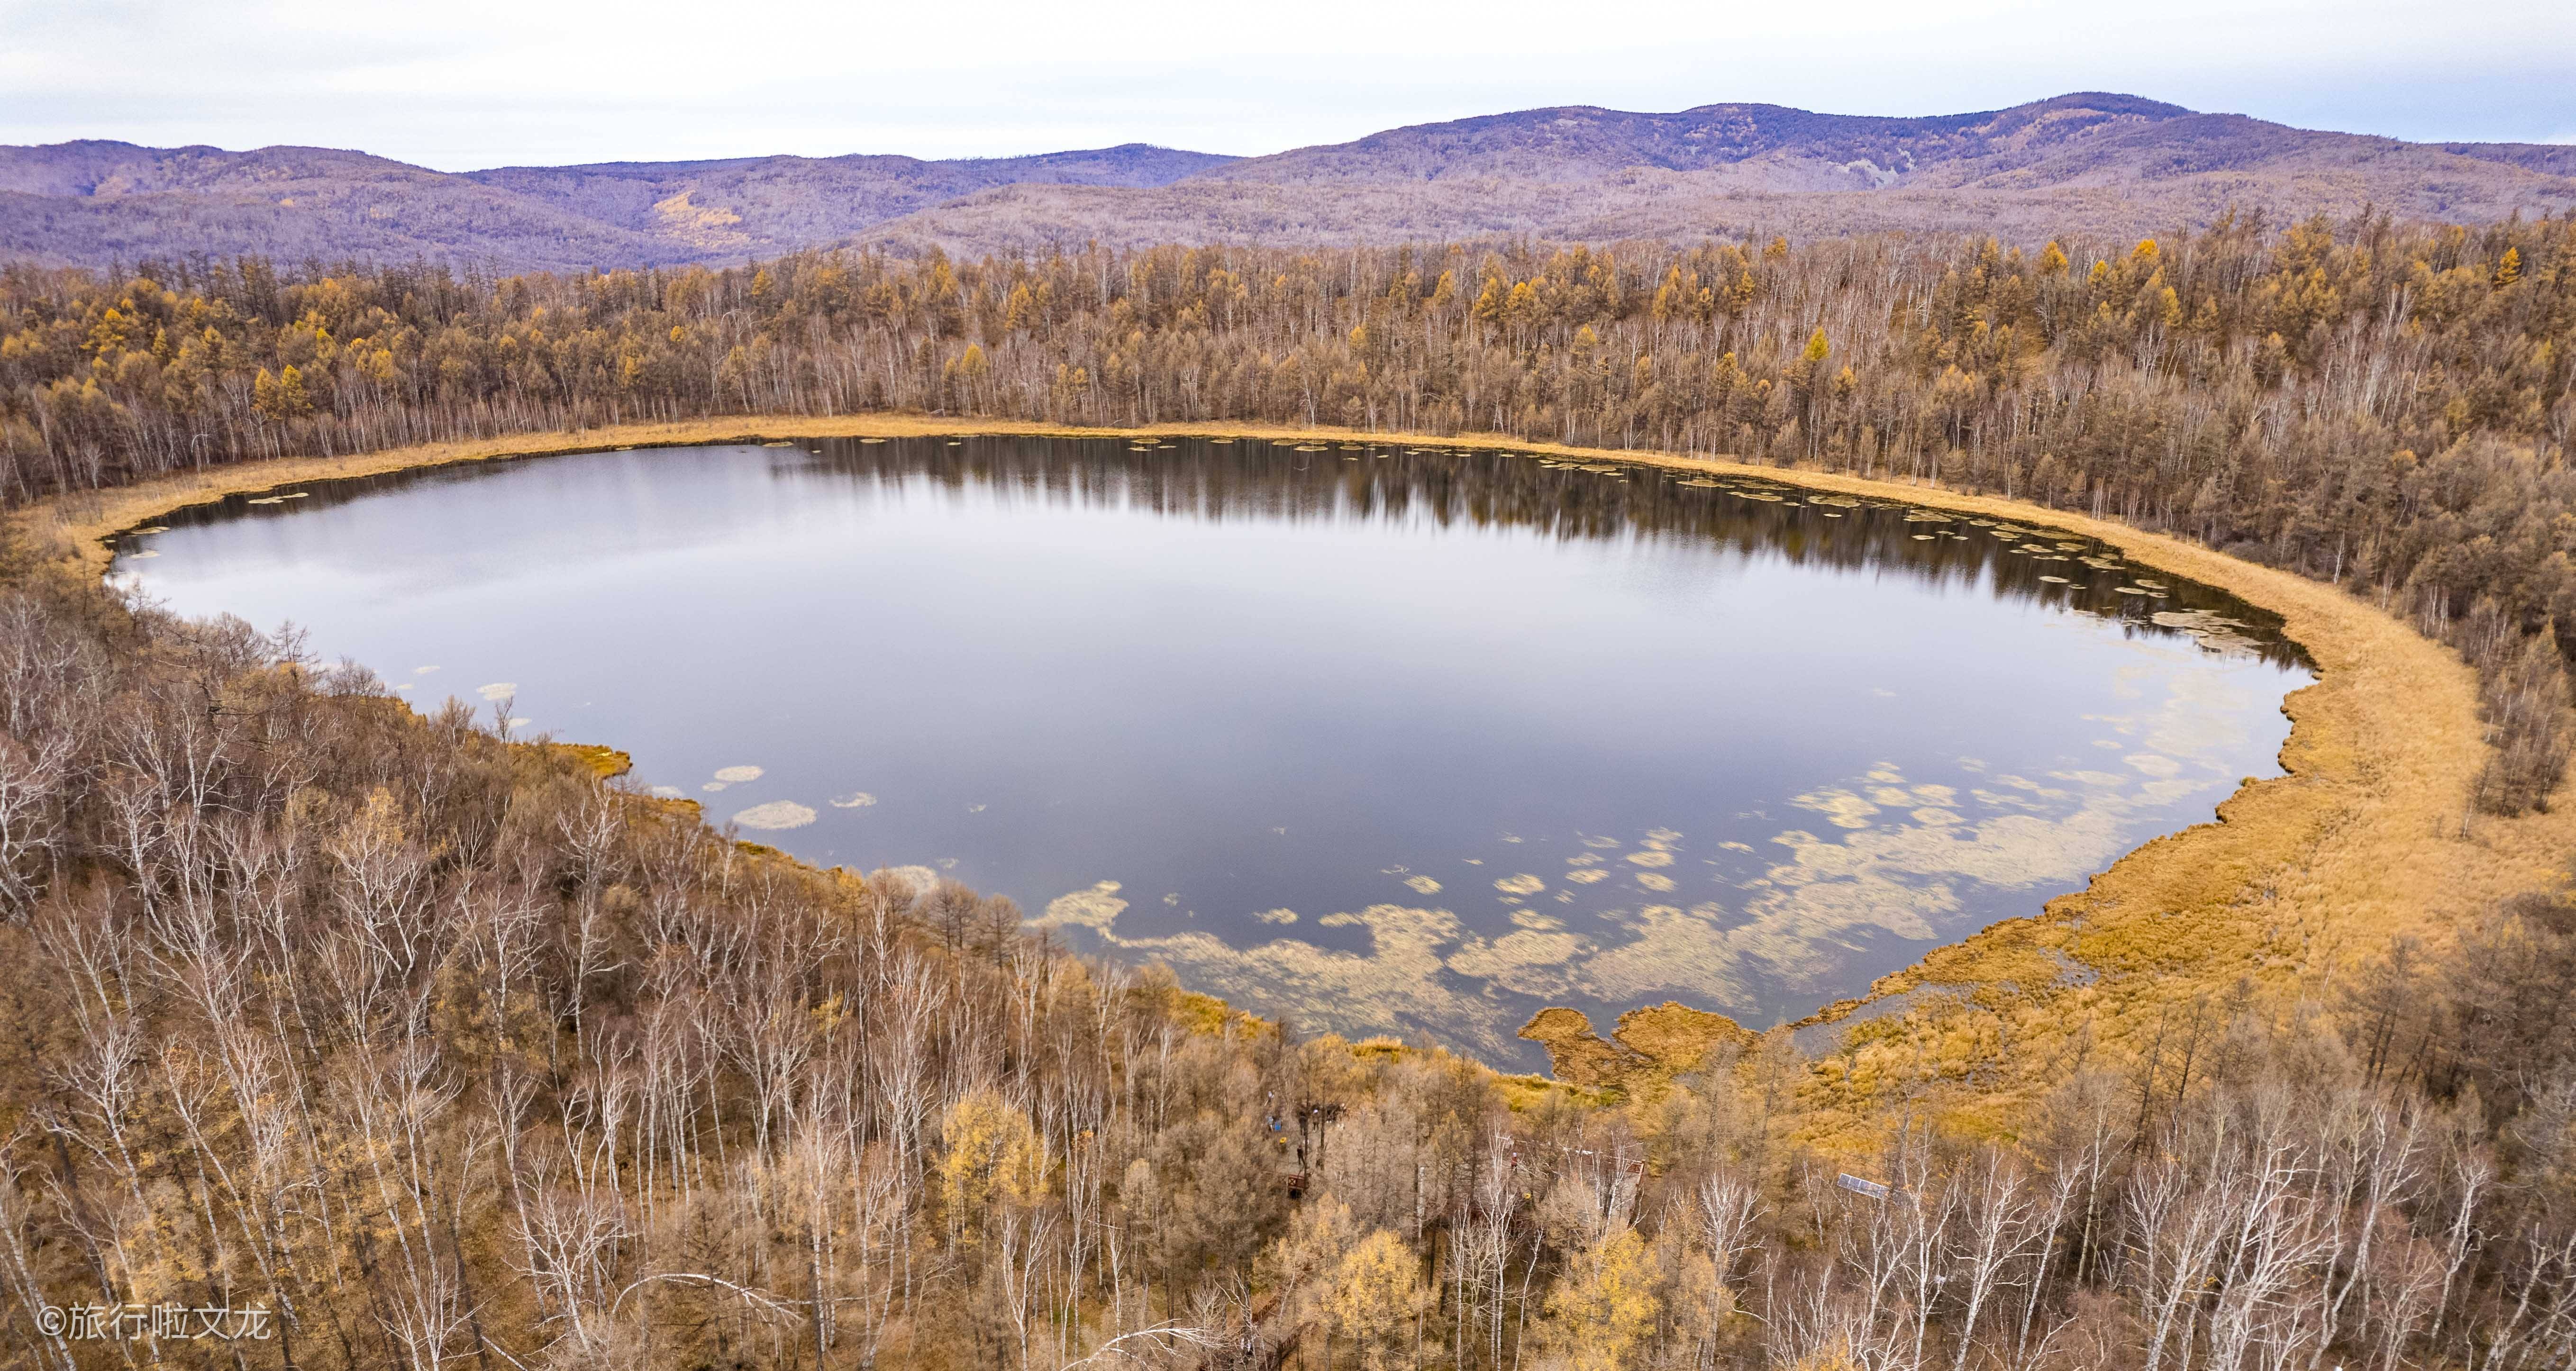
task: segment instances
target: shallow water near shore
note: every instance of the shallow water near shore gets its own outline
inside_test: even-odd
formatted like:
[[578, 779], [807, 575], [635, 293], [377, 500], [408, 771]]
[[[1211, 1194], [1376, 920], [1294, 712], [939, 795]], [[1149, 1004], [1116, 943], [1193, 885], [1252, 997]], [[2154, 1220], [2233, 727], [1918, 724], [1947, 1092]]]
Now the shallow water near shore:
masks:
[[121, 540], [111, 576], [183, 612], [299, 625], [320, 660], [355, 659], [422, 708], [451, 694], [553, 736], [631, 751], [638, 785], [697, 800], [750, 837], [820, 863], [917, 867], [1005, 896], [1077, 948], [1175, 968], [1184, 983], [1310, 1029], [1434, 1038], [1503, 1066], [1545, 1064], [1513, 1029], [1549, 1003], [1595, 1017], [1673, 998], [1762, 1027], [1864, 989], [1871, 979], [1998, 919], [2030, 914], [2150, 837], [2205, 820], [2243, 778], [2278, 774], [2282, 696], [2310, 678], [2269, 615], [2055, 530], [1644, 465], [1393, 444], [1007, 438], [863, 440], [601, 452], [313, 484], [181, 511]]

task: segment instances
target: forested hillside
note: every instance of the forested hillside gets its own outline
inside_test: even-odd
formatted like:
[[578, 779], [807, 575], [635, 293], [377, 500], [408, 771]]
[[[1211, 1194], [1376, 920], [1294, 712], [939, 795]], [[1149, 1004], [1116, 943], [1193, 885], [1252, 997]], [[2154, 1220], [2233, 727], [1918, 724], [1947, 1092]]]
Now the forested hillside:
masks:
[[1709, 452], [1989, 491], [2128, 520], [2354, 588], [2461, 646], [2484, 671], [2502, 750], [2480, 802], [2502, 813], [2544, 802], [2566, 758], [2564, 657], [2576, 643], [2576, 487], [2564, 459], [2576, 416], [2576, 221], [2405, 229], [2375, 218], [2271, 228], [2234, 220], [2201, 235], [2113, 244], [2069, 240], [2026, 255], [1989, 240], [1870, 238], [1565, 249], [1158, 250], [963, 261], [842, 254], [790, 256], [756, 268], [477, 278], [426, 268], [284, 277], [260, 261], [151, 267], [123, 280], [19, 267], [0, 276], [0, 492], [14, 500], [211, 464], [611, 422], [732, 413], [833, 414], [888, 408], [1097, 425], [1239, 419]]
[[2406, 217], [2481, 224], [2518, 214], [2564, 213], [2576, 200], [2568, 159], [2550, 146], [2464, 143], [2439, 146], [2300, 128], [2093, 91], [1982, 112], [1903, 118], [1847, 116], [1762, 104], [1714, 104], [1663, 114], [1578, 106], [1528, 110], [1387, 130], [1355, 141], [1244, 159], [1166, 185], [1122, 190], [1027, 183], [994, 188], [887, 222], [861, 239], [912, 252], [931, 247], [967, 254], [1168, 243], [1375, 244], [1531, 235], [1560, 242], [1641, 239], [1686, 243], [1711, 235], [1842, 235], [1886, 231], [1993, 234], [2032, 249], [2055, 233], [2124, 237], [2206, 226], [2239, 205], [2294, 217], [2383, 211]]
[[[407, 709], [361, 671], [319, 669], [235, 623], [175, 623], [16, 547], [0, 595], [0, 966], [0, 1339], [25, 1366], [1206, 1367], [2395, 1370], [2564, 1371], [2576, 1324], [2576, 904], [2539, 890], [2427, 949], [2403, 943], [2307, 1000], [2213, 993], [2158, 1029], [2152, 1052], [2073, 1055], [2010, 1126], [1965, 1125], [1980, 1069], [1886, 1019], [1869, 1057], [1806, 1061], [1785, 1031], [1601, 1091], [1504, 1078], [1443, 1054], [1314, 1038], [1047, 945], [1007, 903], [890, 874], [809, 871], [600, 778], [584, 755]], [[1872, 239], [1550, 250], [1165, 250], [966, 262], [815, 254], [744, 269], [485, 279], [428, 269], [284, 276], [260, 262], [0, 274], [0, 496], [13, 505], [211, 465], [622, 420], [895, 408], [1092, 424], [1259, 420], [1650, 446], [1976, 487], [2176, 530], [2382, 599], [2482, 661], [2501, 749], [2481, 798], [2501, 810], [2545, 800], [2564, 754], [2562, 649], [2576, 517], [2566, 478], [2576, 225], [2413, 230], [2364, 220], [2015, 253], [1988, 241]], [[126, 1312], [262, 1309], [268, 1337], [226, 1347]]]
[[1709, 236], [1838, 235], [1884, 231], [1992, 234], [2031, 250], [2054, 234], [2121, 238], [2208, 226], [2237, 205], [2288, 218], [2384, 211], [2402, 218], [2482, 224], [2576, 208], [2576, 163], [2562, 147], [2520, 144], [2430, 144], [2289, 126], [2114, 93], [2078, 92], [1994, 110], [1912, 117], [1853, 116], [1742, 102], [1657, 113], [1562, 105], [1389, 129], [1350, 141], [1243, 159], [1138, 145], [1030, 156], [927, 161], [903, 156], [761, 157], [440, 172], [358, 152], [298, 147], [157, 149], [104, 141], [0, 149], [0, 255], [97, 268], [194, 253], [532, 270], [734, 264], [795, 251], [868, 246], [969, 255], [1219, 243], [1290, 247], [1497, 240], [1696, 242]]
[[889, 219], [998, 186], [1033, 180], [1090, 186], [1154, 186], [1232, 159], [1139, 145], [1021, 157], [931, 161], [902, 156], [754, 157], [687, 162], [633, 162], [447, 173], [353, 151], [289, 146], [234, 152], [208, 147], [156, 148], [92, 139], [50, 146], [0, 148], [0, 255], [93, 265], [188, 252], [252, 252], [282, 260], [428, 262], [535, 270], [731, 261], [840, 242]]

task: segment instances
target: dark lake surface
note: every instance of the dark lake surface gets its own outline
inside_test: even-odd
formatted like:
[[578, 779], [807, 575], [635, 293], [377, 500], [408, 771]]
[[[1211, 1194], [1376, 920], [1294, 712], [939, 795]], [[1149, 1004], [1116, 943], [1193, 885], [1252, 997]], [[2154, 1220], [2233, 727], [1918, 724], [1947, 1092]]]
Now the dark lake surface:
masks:
[[183, 612], [302, 627], [317, 658], [364, 663], [413, 703], [507, 701], [521, 731], [630, 750], [638, 785], [703, 801], [711, 819], [821, 864], [919, 867], [1013, 899], [1077, 948], [1172, 965], [1186, 984], [1314, 1029], [1434, 1038], [1501, 1064], [1544, 1064], [1513, 1030], [1545, 1004], [1613, 1015], [1673, 997], [1761, 1027], [1803, 1014], [1996, 919], [2030, 914], [2152, 836], [2204, 821], [2244, 777], [2278, 775], [2282, 696], [2311, 679], [2271, 616], [2059, 532], [1644, 466], [1386, 445], [970, 438], [639, 450], [490, 463], [236, 497], [125, 538], [111, 576]]

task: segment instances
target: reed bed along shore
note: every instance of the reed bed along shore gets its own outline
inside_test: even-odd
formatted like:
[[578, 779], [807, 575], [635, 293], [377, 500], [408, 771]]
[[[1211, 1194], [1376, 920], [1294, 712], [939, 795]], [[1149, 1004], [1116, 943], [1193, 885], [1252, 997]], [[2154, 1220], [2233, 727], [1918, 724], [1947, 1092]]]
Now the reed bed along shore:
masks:
[[[1957, 490], [1722, 460], [1525, 442], [1479, 434], [1446, 437], [1225, 423], [1101, 429], [904, 415], [841, 418], [747, 417], [616, 427], [235, 466], [36, 503], [10, 516], [18, 546], [39, 559], [103, 571], [109, 536], [182, 507], [293, 484], [492, 459], [628, 447], [810, 438], [998, 434], [1065, 437], [1208, 436], [1397, 442], [1428, 448], [1493, 449], [1739, 475], [2060, 529], [2115, 545], [2129, 560], [2225, 589], [2277, 614], [2314, 662], [2319, 679], [2284, 702], [2294, 727], [2281, 755], [2287, 776], [2243, 784], [2211, 821], [2155, 840], [2122, 857], [2084, 889], [1940, 949], [1805, 1023], [1844, 1024], [1811, 1070], [1820, 1137], [1883, 1116], [1935, 1076], [1970, 1086], [1943, 1094], [1966, 1127], [2008, 1132], [2028, 1101], [2080, 1065], [2124, 1062], [2152, 1093], [2162, 1059], [2208, 1037], [2247, 998], [2330, 998], [2341, 978], [2407, 934], [2434, 946], [2497, 901], [2563, 880], [2576, 825], [2562, 809], [2502, 818], [2472, 812], [2468, 794], [2489, 749], [2473, 672], [2456, 655], [2377, 607], [2335, 587], [2121, 523]], [[1546, 1036], [1562, 1076], [1579, 1084], [1637, 1089], [1677, 1067], [1672, 1016], [1658, 1018], [1656, 1051], [1596, 1036], [1557, 1013]], [[1739, 1031], [1708, 1015], [1712, 1045]]]

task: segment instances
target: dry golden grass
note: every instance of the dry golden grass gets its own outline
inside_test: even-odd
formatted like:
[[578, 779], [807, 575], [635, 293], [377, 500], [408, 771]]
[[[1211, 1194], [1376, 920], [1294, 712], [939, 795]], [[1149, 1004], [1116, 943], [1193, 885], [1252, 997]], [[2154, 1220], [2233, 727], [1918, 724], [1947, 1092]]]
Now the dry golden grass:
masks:
[[609, 779], [629, 774], [633, 768], [631, 754], [603, 745], [554, 743], [548, 745], [559, 753], [579, 761], [594, 774], [603, 779]]
[[[2278, 614], [2315, 661], [2320, 679], [2285, 703], [2295, 727], [2281, 755], [2288, 776], [2246, 784], [2220, 806], [2218, 820], [2148, 842], [2075, 893], [1946, 947], [1807, 1022], [1835, 1022], [1868, 1001], [1928, 986], [1950, 990], [1854, 1027], [1810, 1078], [1808, 1139], [1827, 1146], [1865, 1146], [1893, 1101], [1931, 1102], [1967, 1129], [2008, 1135], [2032, 1098], [2082, 1064], [2132, 1064], [2199, 1004], [2272, 1003], [2331, 993], [2336, 977], [2405, 932], [2436, 941], [2502, 897], [2562, 879], [2576, 824], [2565, 811], [2504, 820], [2471, 814], [2466, 795], [2487, 751], [2472, 672], [2452, 653], [2342, 590], [2119, 523], [1948, 490], [1713, 460], [1524, 443], [1488, 436], [1364, 435], [1429, 447], [1475, 447], [1749, 476], [2058, 528], [2114, 545], [2131, 561], [2227, 589]], [[1083, 436], [1203, 435], [1336, 440], [1352, 433], [1242, 424], [1173, 425], [1113, 430], [889, 415], [833, 419], [735, 418], [419, 447], [346, 458], [242, 466], [38, 504], [13, 516], [21, 547], [102, 569], [109, 556], [100, 539], [177, 507], [302, 482], [501, 457], [622, 447], [810, 437], [999, 434]], [[1730, 1036], [1703, 1023], [1666, 1024], [1664, 1010], [1626, 1016], [1617, 1047], [1600, 1040], [1580, 1014], [1564, 1009], [1534, 1019], [1532, 1035], [1557, 1050], [1560, 1075], [1602, 1084], [1669, 1075], [1694, 1042]]]

